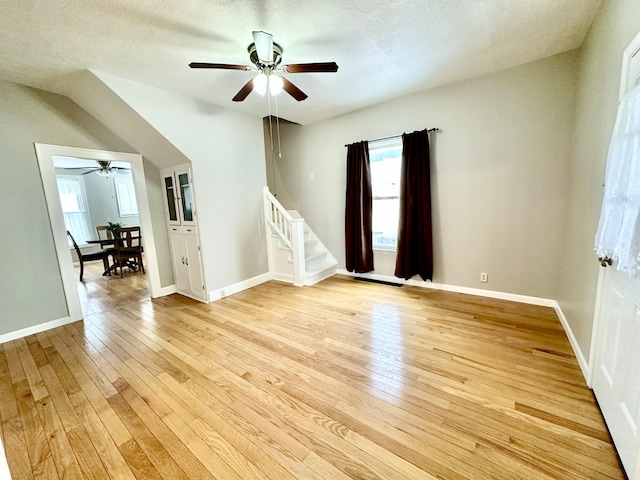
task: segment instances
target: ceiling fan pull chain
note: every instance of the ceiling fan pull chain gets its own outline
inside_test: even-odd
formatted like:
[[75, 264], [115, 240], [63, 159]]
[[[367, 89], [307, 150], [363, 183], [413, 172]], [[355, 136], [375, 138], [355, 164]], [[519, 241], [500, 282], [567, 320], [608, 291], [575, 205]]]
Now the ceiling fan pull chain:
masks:
[[279, 158], [282, 158], [281, 147], [280, 137], [279, 118], [278, 104], [277, 95], [273, 98], [275, 99], [276, 115], [276, 124], [277, 132], [278, 148]]
[[267, 90], [268, 107], [269, 121], [270, 138], [271, 150], [272, 159], [273, 158], [275, 154], [274, 150], [273, 133], [272, 123], [271, 106], [271, 96]]

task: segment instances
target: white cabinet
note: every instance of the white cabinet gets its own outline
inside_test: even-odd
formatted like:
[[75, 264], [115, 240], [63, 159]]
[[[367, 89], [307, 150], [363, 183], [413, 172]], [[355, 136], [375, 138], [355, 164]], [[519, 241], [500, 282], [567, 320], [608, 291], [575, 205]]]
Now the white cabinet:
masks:
[[201, 252], [199, 238], [194, 227], [169, 226], [169, 236], [176, 287], [177, 292], [196, 299], [206, 301], [207, 295], [203, 273]]
[[194, 191], [191, 171], [188, 165], [162, 171], [163, 186], [165, 191], [165, 213], [168, 226], [171, 254], [177, 292], [202, 301], [207, 301], [207, 292], [204, 279], [201, 250], [196, 220], [197, 216], [193, 195]]
[[199, 236], [185, 233], [183, 235], [183, 242], [185, 254], [185, 264], [189, 279], [189, 285], [191, 296], [205, 300], [207, 294], [205, 289], [201, 258]]
[[179, 292], [188, 292], [192, 290], [189, 284], [189, 275], [185, 263], [185, 247], [181, 230], [181, 227], [171, 226], [169, 236], [173, 267], [175, 279], [176, 290]]

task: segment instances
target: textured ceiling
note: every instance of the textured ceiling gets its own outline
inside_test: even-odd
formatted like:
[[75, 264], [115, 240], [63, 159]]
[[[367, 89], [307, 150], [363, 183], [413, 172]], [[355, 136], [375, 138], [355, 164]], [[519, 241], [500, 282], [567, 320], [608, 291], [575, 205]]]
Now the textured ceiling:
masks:
[[279, 116], [300, 123], [308, 123], [367, 106], [400, 95], [521, 64], [579, 47], [597, 12], [601, 0], [332, 0], [314, 1], [292, 0], [2, 0], [0, 7], [0, 78], [67, 95], [72, 73], [86, 69], [97, 70], [259, 116], [268, 114], [266, 98], [253, 93], [241, 104], [230, 100], [252, 76], [252, 72], [190, 69], [187, 65], [192, 61], [249, 64], [246, 48], [252, 41], [252, 30], [269, 31], [283, 48], [283, 63], [337, 61], [338, 73], [291, 74], [287, 77], [310, 96], [300, 104], [284, 93], [278, 97]]

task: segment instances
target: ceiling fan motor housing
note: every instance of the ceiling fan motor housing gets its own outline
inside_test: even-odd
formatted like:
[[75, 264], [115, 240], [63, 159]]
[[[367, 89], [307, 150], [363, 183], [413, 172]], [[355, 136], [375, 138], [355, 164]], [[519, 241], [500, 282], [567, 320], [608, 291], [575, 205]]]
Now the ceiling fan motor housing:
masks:
[[247, 49], [250, 57], [250, 61], [263, 73], [267, 74], [270, 73], [277, 68], [282, 61], [282, 48], [278, 43], [273, 42], [273, 61], [266, 63], [260, 60], [258, 56], [257, 49], [255, 43], [250, 44]]

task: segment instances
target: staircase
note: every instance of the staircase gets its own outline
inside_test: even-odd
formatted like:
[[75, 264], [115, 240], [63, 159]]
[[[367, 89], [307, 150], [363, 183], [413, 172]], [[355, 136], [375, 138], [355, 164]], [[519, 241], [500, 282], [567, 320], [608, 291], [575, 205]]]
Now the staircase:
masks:
[[337, 261], [309, 227], [296, 210], [287, 211], [269, 191], [268, 187], [264, 187], [264, 204], [269, 262], [269, 269], [274, 279], [292, 283], [297, 286], [312, 285], [336, 273]]

